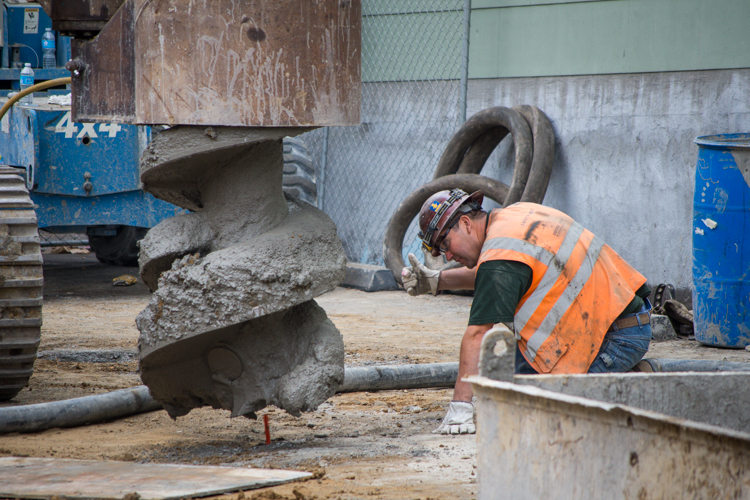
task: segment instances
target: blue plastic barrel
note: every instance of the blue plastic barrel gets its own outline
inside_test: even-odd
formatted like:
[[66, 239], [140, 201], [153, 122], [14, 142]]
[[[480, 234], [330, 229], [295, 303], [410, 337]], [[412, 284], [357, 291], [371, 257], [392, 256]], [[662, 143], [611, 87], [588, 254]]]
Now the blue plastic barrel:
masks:
[[713, 346], [740, 348], [750, 345], [750, 227], [750, 134], [723, 134], [699, 137], [694, 141], [699, 147], [694, 198], [693, 243], [693, 309], [696, 341]]

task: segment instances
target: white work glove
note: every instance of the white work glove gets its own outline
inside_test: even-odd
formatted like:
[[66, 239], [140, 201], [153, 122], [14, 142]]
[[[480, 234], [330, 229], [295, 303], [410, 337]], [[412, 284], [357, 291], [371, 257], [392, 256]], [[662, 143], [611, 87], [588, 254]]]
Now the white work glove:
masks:
[[433, 433], [448, 434], [474, 434], [476, 430], [473, 420], [473, 404], [468, 402], [452, 401], [446, 414], [441, 424]]
[[440, 271], [429, 269], [419, 262], [414, 254], [409, 253], [408, 258], [411, 264], [409, 267], [404, 267], [401, 273], [403, 285], [409, 295], [416, 296], [430, 292], [434, 295], [438, 295], [438, 288]]

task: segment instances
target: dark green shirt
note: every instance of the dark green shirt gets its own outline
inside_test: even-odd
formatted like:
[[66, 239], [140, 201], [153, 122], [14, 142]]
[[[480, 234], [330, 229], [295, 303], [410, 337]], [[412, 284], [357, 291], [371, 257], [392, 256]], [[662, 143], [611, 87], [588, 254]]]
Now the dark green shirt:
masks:
[[[468, 325], [481, 325], [513, 321], [516, 308], [521, 299], [531, 286], [532, 278], [532, 269], [526, 264], [520, 262], [499, 260], [483, 262], [476, 273], [474, 299], [472, 303], [469, 321]], [[644, 305], [644, 299], [652, 292], [645, 283], [636, 293], [636, 295], [620, 316], [625, 316], [638, 310]]]

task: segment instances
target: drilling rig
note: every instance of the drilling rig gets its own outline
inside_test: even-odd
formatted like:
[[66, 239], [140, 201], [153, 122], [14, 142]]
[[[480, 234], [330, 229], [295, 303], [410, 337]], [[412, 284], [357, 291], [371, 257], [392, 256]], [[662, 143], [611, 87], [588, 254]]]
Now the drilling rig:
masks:
[[154, 126], [165, 128], [149, 143], [140, 160], [140, 177], [144, 191], [190, 212], [161, 221], [141, 240], [139, 262], [141, 277], [153, 292], [149, 305], [137, 318], [141, 378], [173, 418], [205, 405], [250, 417], [269, 404], [295, 414], [314, 409], [336, 391], [344, 376], [342, 336], [313, 298], [333, 289], [343, 280], [346, 259], [333, 222], [322, 211], [282, 191], [283, 140], [323, 126], [358, 125], [360, 105], [361, 3], [357, 1], [233, 0], [191, 1], [111, 0], [47, 1], [41, 3], [52, 20], [52, 28], [71, 37], [71, 59], [66, 66], [72, 75], [72, 120]]

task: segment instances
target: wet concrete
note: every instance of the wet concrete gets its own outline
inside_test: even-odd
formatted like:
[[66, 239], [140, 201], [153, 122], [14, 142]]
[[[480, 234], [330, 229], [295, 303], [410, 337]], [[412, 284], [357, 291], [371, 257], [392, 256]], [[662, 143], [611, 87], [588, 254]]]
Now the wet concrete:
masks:
[[52, 349], [38, 352], [37, 358], [61, 362], [94, 363], [126, 363], [138, 359], [138, 354], [136, 350], [122, 349], [75, 349]]
[[159, 223], [141, 242], [140, 266], [142, 278], [154, 293], [148, 306], [138, 317], [141, 378], [173, 418], [205, 405], [231, 410], [233, 416], [253, 414], [271, 403], [294, 415], [314, 409], [334, 393], [343, 380], [344, 347], [341, 335], [313, 298], [334, 289], [344, 279], [345, 256], [333, 222], [320, 210], [282, 193], [283, 151], [282, 136], [298, 134], [305, 129], [248, 129], [225, 127], [175, 127], [157, 135], [142, 159], [141, 171], [145, 191], [195, 212]]

